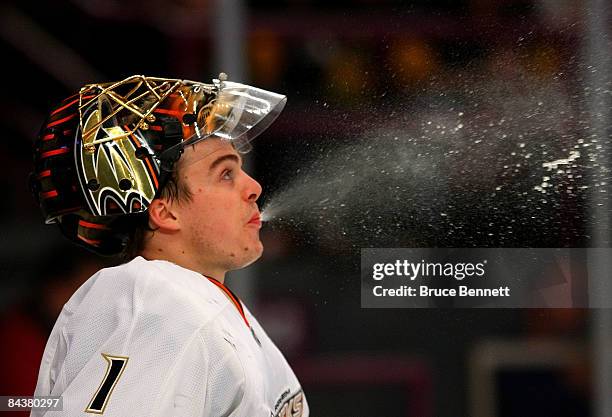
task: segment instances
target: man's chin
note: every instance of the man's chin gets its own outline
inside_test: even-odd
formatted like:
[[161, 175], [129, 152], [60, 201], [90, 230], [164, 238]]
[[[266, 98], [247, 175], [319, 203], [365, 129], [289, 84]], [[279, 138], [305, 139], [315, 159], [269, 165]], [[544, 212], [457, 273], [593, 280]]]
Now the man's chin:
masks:
[[254, 256], [252, 260], [249, 264], [253, 263], [259, 259], [260, 259], [263, 254], [263, 249], [264, 251], [263, 245], [261, 241], [258, 241], [254, 249], [254, 253], [253, 251]]
[[262, 256], [263, 252], [263, 244], [259, 240], [254, 244], [244, 248], [243, 255], [240, 265], [237, 266], [236, 269], [240, 269], [246, 267], [250, 265], [256, 261]]

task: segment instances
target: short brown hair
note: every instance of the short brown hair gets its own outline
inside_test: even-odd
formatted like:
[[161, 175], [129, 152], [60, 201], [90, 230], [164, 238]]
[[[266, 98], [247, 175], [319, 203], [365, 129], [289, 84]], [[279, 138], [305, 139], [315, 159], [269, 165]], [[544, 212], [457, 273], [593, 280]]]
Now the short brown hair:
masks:
[[[132, 221], [130, 227], [126, 232], [126, 244], [120, 256], [124, 261], [128, 261], [141, 254], [144, 249], [149, 232], [155, 232], [157, 228], [152, 228], [149, 222], [149, 214], [147, 210], [146, 212], [134, 216], [133, 223]], [[192, 192], [184, 181], [181, 180], [178, 168], [170, 173], [164, 184], [157, 194], [157, 198], [166, 199], [170, 201], [175, 201], [180, 203], [192, 201]]]

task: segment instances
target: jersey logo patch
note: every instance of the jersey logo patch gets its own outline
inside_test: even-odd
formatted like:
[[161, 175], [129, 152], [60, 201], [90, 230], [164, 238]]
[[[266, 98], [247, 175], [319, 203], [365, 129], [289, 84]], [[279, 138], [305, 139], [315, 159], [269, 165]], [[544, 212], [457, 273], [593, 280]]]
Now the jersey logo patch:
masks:
[[105, 375], [99, 387], [85, 411], [86, 413], [103, 414], [107, 405], [112, 392], [123, 372], [129, 359], [128, 357], [110, 355], [103, 353], [101, 354], [107, 363], [107, 367]]
[[281, 396], [277, 402], [275, 410], [280, 409], [273, 417], [301, 417], [303, 413], [303, 393], [301, 390], [299, 391], [291, 397], [286, 399], [282, 404], [281, 401], [288, 395], [290, 391], [286, 390]]

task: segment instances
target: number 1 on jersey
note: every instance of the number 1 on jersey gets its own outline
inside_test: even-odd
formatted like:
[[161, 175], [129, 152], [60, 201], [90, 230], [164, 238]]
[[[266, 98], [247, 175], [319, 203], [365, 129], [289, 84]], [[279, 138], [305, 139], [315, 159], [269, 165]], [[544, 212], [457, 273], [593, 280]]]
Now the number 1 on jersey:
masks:
[[110, 355], [102, 353], [103, 358], [107, 361], [107, 366], [106, 373], [96, 393], [90, 402], [85, 412], [99, 414], [103, 413], [113, 390], [124, 370], [129, 358], [125, 357]]

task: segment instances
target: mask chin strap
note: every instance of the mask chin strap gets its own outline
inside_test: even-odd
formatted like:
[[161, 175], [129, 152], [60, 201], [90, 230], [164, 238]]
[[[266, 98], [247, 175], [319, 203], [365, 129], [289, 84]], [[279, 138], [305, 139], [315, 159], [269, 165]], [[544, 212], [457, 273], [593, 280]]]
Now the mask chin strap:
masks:
[[160, 154], [158, 158], [160, 169], [159, 187], [155, 197], [159, 196], [161, 190], [164, 188], [172, 174], [172, 172], [175, 168], [176, 163], [180, 158], [184, 151], [183, 147], [180, 144], [183, 138], [182, 131], [182, 127], [180, 122], [174, 118], [170, 117], [161, 120], [163, 130], [164, 140], [165, 143], [172, 143], [176, 144]]
[[165, 151], [159, 156], [160, 170], [160, 175], [159, 188], [157, 192], [155, 197], [157, 198], [171, 177], [176, 163], [180, 158], [184, 150], [181, 146], [177, 146], [174, 148], [172, 148]]

